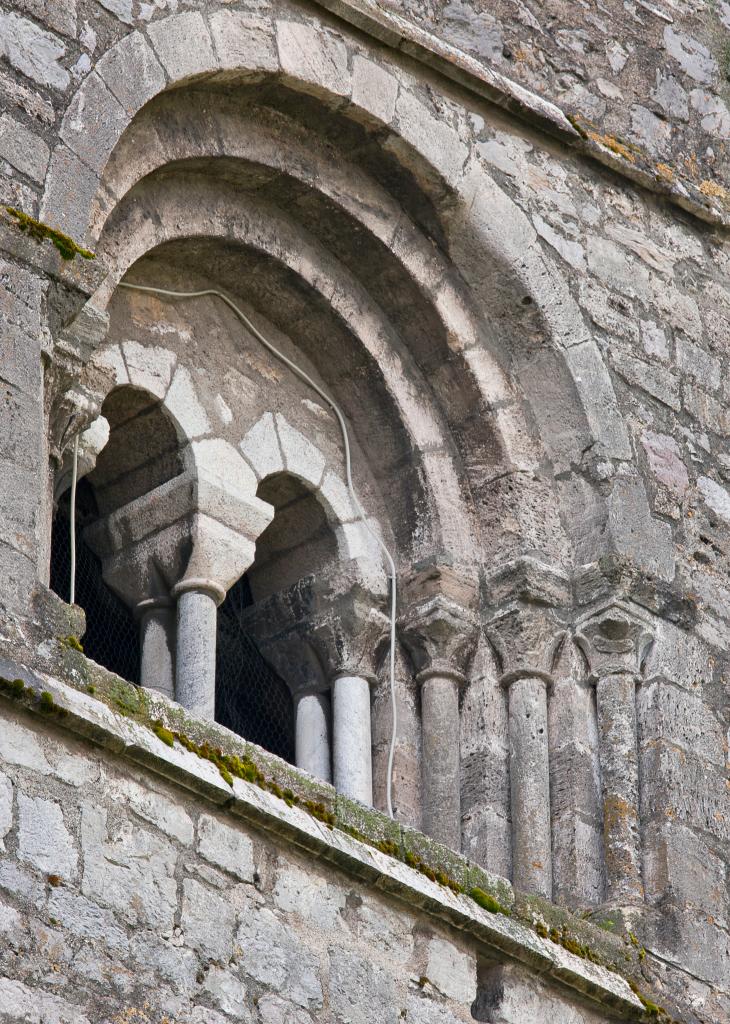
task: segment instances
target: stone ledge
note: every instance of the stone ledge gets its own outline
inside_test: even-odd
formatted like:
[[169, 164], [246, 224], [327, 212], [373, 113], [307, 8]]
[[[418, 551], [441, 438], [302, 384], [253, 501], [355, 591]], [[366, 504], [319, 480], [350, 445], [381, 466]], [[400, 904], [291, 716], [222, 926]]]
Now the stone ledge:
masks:
[[386, 11], [371, 0], [314, 0], [317, 4], [351, 25], [443, 75], [462, 87], [560, 139], [586, 156], [653, 193], [660, 195], [704, 222], [730, 228], [730, 192], [713, 182], [703, 182], [699, 185], [672, 172], [665, 165], [649, 160], [643, 153], [633, 152], [622, 142], [581, 126], [556, 105], [491, 68], [484, 62], [443, 41], [393, 11]]
[[[593, 963], [536, 934], [532, 929], [504, 914], [485, 911], [470, 898], [426, 877], [423, 873], [342, 830], [359, 810], [358, 825], [369, 829], [370, 816], [382, 825], [381, 836], [399, 827], [378, 812], [355, 805], [348, 811], [339, 796], [340, 828], [333, 825], [334, 814], [324, 815], [326, 821], [253, 783], [234, 776], [228, 783], [214, 764], [176, 743], [171, 746], [147, 724], [134, 719], [133, 690], [149, 713], [160, 712], [173, 728], [184, 720], [187, 730], [197, 724], [177, 706], [151, 691], [140, 690], [120, 680], [120, 711], [116, 711], [94, 695], [47, 675], [33, 672], [1, 659], [0, 672], [5, 677], [23, 679], [24, 689], [18, 689], [17, 702], [29, 711], [167, 778], [264, 830], [271, 832], [370, 885], [471, 935], [492, 952], [519, 962], [626, 1019], [641, 1020], [644, 1007], [623, 977]], [[336, 804], [333, 789], [286, 765], [288, 776]], [[234, 740], [242, 753], [253, 748], [218, 725], [198, 723], [216, 741]], [[433, 843], [409, 829], [411, 850], [418, 836], [424, 849]], [[267, 754], [257, 760], [274, 769], [279, 759]], [[460, 862], [468, 874], [469, 865], [458, 855], [448, 851], [453, 862]], [[125, 699], [130, 702], [127, 714], [120, 713]], [[2, 695], [13, 700], [6, 687]]]

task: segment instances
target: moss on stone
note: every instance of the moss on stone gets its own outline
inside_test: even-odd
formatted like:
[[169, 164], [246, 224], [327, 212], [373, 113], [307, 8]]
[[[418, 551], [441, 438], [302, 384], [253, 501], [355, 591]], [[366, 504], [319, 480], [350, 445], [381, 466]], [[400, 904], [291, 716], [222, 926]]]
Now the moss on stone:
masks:
[[38, 243], [48, 240], [52, 243], [64, 260], [71, 261], [78, 255], [84, 259], [91, 260], [96, 258], [94, 253], [80, 246], [72, 238], [23, 212], [13, 207], [5, 206], [5, 210], [14, 220], [18, 229]]
[[63, 648], [77, 651], [83, 653], [83, 647], [80, 640], [77, 636], [71, 634], [63, 637], [59, 637], [59, 643]]
[[506, 916], [510, 916], [510, 911], [491, 895], [478, 887], [474, 887], [470, 890], [469, 894], [473, 901], [483, 909], [491, 913], [498, 913]]

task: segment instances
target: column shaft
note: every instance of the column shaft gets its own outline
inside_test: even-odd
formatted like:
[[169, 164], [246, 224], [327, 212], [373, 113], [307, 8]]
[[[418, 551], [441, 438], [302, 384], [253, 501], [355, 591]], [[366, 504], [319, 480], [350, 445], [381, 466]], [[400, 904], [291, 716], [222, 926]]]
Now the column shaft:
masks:
[[368, 805], [372, 805], [372, 771], [370, 689], [367, 679], [356, 676], [338, 676], [334, 681], [332, 690], [333, 712], [333, 755], [334, 783], [337, 790], [346, 796], [354, 798]]
[[190, 589], [180, 593], [177, 602], [176, 682], [175, 691], [176, 700], [186, 708], [199, 716], [213, 720], [215, 711], [215, 687], [217, 608], [216, 601], [210, 592]]
[[305, 693], [298, 697], [296, 705], [295, 740], [295, 759], [298, 767], [327, 782], [331, 782], [330, 745], [329, 734], [330, 700], [327, 693]]
[[461, 849], [460, 778], [460, 754], [459, 686], [455, 678], [441, 675], [433, 675], [423, 681], [421, 687], [422, 737], [423, 829], [431, 837], [457, 851]]
[[160, 691], [172, 700], [175, 695], [174, 657], [174, 615], [171, 607], [153, 607], [143, 612], [140, 621], [140, 636], [141, 654], [140, 679], [142, 686]]
[[543, 679], [532, 677], [521, 677], [509, 683], [509, 719], [513, 881], [516, 888], [528, 893], [552, 898], [552, 870], [547, 703], [547, 684]]
[[599, 739], [599, 754], [602, 780], [603, 820], [607, 894], [608, 901], [625, 902], [644, 898], [641, 874], [639, 822], [639, 794], [635, 678], [631, 673], [620, 672], [599, 678], [596, 685], [597, 716]]

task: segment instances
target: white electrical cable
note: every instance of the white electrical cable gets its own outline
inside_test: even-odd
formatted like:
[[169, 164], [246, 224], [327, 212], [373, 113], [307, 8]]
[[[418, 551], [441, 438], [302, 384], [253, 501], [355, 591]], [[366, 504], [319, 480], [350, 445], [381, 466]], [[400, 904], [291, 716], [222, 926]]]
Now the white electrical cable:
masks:
[[69, 592], [70, 604], [75, 604], [76, 553], [76, 495], [78, 471], [78, 457], [79, 435], [77, 432], [74, 441], [70, 503], [70, 583]]
[[394, 817], [392, 802], [393, 767], [397, 734], [397, 707], [395, 685], [396, 612], [397, 596], [396, 568], [393, 557], [384, 542], [369, 523], [355, 491], [352, 479], [349, 436], [344, 416], [335, 401], [303, 370], [268, 341], [242, 311], [225, 294], [213, 289], [184, 292], [120, 282], [119, 287], [181, 299], [214, 296], [223, 301], [262, 345], [318, 394], [329, 406], [335, 414], [342, 434], [344, 450], [347, 488], [360, 520], [381, 549], [388, 563], [391, 593], [390, 612], [389, 673], [392, 719], [392, 727], [387, 769], [387, 808], [390, 818]]

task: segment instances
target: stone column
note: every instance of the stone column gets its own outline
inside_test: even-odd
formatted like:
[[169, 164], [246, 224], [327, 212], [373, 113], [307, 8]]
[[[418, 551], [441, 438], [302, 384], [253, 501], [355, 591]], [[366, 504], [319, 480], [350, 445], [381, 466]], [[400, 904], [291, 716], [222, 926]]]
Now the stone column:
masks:
[[374, 678], [351, 674], [346, 669], [334, 677], [332, 684], [333, 754], [333, 770], [334, 784], [337, 791], [370, 806], [373, 798], [372, 775], [370, 686]]
[[[423, 807], [422, 826], [425, 833], [457, 851], [461, 850], [461, 786], [459, 694], [466, 681], [466, 674], [475, 649], [478, 635], [477, 620], [470, 607], [465, 607], [440, 592], [412, 605], [401, 624], [401, 636], [412, 657], [421, 694]], [[475, 599], [475, 592], [466, 586], [464, 597]]]
[[500, 682], [508, 691], [510, 794], [511, 806], [513, 883], [517, 889], [548, 898], [552, 897], [552, 859], [548, 716], [548, 695], [559, 650], [566, 635], [556, 609], [569, 601], [567, 577], [532, 559], [524, 558], [507, 565], [489, 580], [492, 600], [504, 605], [503, 609], [486, 624], [486, 632], [497, 654], [502, 672]]
[[576, 635], [576, 640], [588, 663], [591, 682], [595, 685], [603, 816], [604, 850], [607, 900], [620, 906], [643, 901], [644, 891], [641, 871], [636, 686], [653, 639], [648, 624], [630, 607], [617, 603], [583, 620]]
[[295, 695], [295, 758], [297, 767], [326, 782], [330, 782], [332, 778], [329, 734], [330, 710], [330, 699], [328, 694], [323, 692], [306, 692]]
[[373, 802], [371, 716], [371, 686], [376, 680], [383, 639], [387, 635], [388, 621], [381, 609], [384, 597], [373, 593], [361, 583], [355, 565], [346, 563], [334, 573], [324, 574], [315, 581], [309, 594], [310, 617], [303, 626], [306, 645], [321, 667], [325, 679], [330, 682], [332, 706], [332, 769], [334, 785], [338, 792], [369, 805]]
[[177, 599], [177, 625], [175, 691], [175, 698], [181, 705], [195, 714], [211, 720], [215, 718], [215, 689], [217, 622], [217, 606], [224, 600], [226, 591], [212, 580], [191, 578], [183, 580], [173, 588], [172, 593]]
[[175, 623], [174, 606], [171, 599], [163, 597], [146, 599], [137, 605], [136, 612], [139, 620], [141, 653], [140, 680], [142, 686], [159, 691], [171, 699], [175, 699], [175, 660], [174, 656], [175, 642]]

